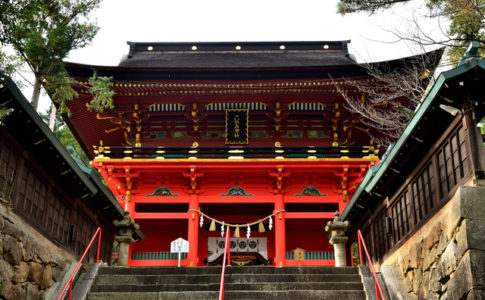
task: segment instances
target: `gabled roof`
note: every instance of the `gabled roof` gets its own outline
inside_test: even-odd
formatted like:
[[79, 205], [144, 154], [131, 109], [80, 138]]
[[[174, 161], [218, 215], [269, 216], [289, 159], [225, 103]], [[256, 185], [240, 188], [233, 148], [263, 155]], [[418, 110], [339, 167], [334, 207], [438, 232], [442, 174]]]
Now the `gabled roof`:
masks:
[[321, 41], [317, 42], [209, 42], [199, 43], [195, 42], [189, 43], [144, 43], [128, 42], [131, 52], [120, 62], [119, 67], [154, 68], [240, 68], [244, 69], [253, 68], [333, 66], [338, 65], [351, 65], [356, 63], [350, 58], [347, 48], [348, 41]]
[[5, 118], [4, 122], [6, 128], [14, 137], [36, 161], [40, 165], [56, 180], [57, 184], [65, 186], [66, 189], [80, 197], [92, 195], [99, 195], [102, 202], [98, 204], [111, 213], [112, 217], [118, 219], [124, 215], [124, 211], [118, 203], [114, 196], [101, 182], [99, 178], [88, 168], [84, 166], [80, 167], [78, 162], [74, 160], [25, 98], [12, 80], [8, 77], [0, 74], [0, 103], [4, 103], [9, 108], [13, 108], [13, 112]]
[[[109, 66], [89, 65], [66, 62], [66, 69], [70, 76], [77, 78], [90, 78], [95, 70], [99, 76], [112, 76], [115, 81], [161, 81], [194, 80], [200, 81], [207, 80], [229, 80], [234, 81], [312, 78], [327, 79], [369, 77], [367, 64], [359, 64], [352, 58], [347, 49], [348, 41], [323, 41], [319, 42], [244, 42], [178, 43], [127, 42], [131, 50], [122, 60], [118, 66]], [[381, 68], [388, 71], [401, 69], [411, 65], [421, 64], [424, 60], [434, 70], [442, 55], [444, 49], [438, 49], [422, 54], [393, 60], [369, 63], [374, 68]]]
[[[471, 57], [452, 70], [441, 73], [416, 113], [401, 136], [392, 148], [389, 148], [378, 167], [369, 171], [341, 215], [343, 219], [358, 215], [357, 212], [364, 207], [360, 203], [365, 195], [377, 192], [391, 196], [406, 178], [406, 174], [412, 170], [413, 164], [408, 164], [409, 158], [416, 162], [426, 152], [425, 147], [429, 146], [431, 142], [424, 139], [424, 143], [417, 140], [437, 135], [449, 125], [453, 119], [451, 115], [438, 107], [442, 98], [455, 99], [455, 106], [460, 104], [458, 99], [463, 98], [464, 91], [472, 92], [483, 95], [485, 89], [483, 85], [485, 78], [485, 62], [483, 58]], [[477, 102], [478, 119], [484, 116], [485, 104], [483, 100]], [[401, 171], [397, 174], [392, 169]]]

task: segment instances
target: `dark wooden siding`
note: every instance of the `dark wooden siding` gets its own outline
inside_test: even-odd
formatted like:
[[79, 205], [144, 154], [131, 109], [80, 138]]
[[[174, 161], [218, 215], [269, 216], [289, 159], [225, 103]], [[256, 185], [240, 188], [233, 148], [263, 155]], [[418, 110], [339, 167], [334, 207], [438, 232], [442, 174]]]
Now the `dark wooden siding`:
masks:
[[[387, 203], [382, 203], [371, 217], [370, 226], [363, 228], [364, 235], [369, 239], [370, 250], [372, 258], [377, 261], [396, 246], [405, 241], [413, 232], [419, 228], [439, 209], [450, 199], [456, 191], [457, 187], [472, 177], [472, 171], [468, 138], [462, 122], [455, 124], [430, 150], [428, 154], [423, 155], [415, 170]], [[392, 228], [391, 233], [386, 232], [385, 218], [390, 216]]]
[[[59, 184], [31, 158], [29, 154], [25, 151], [10, 137], [6, 131], [2, 129], [0, 136], [0, 199], [25, 220], [54, 243], [77, 256], [82, 254], [99, 225], [103, 227], [103, 234], [100, 257], [105, 262], [110, 262], [111, 252], [114, 234], [110, 220], [98, 214], [95, 204], [87, 204], [96, 200], [89, 197], [83, 199], [70, 197], [67, 191], [70, 187]], [[70, 231], [75, 225], [77, 233], [74, 241], [69, 240]], [[88, 256], [92, 262], [95, 258], [96, 254], [95, 246]]]

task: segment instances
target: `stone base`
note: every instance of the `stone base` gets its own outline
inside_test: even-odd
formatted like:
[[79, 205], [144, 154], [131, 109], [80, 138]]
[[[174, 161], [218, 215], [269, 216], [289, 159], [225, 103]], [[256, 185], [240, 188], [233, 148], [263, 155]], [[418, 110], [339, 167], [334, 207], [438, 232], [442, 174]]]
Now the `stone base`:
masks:
[[461, 186], [453, 198], [418, 231], [395, 252], [385, 260], [381, 268], [383, 272], [387, 267], [386, 282], [393, 282], [394, 299], [484, 299], [485, 279], [485, 188], [477, 186]]
[[76, 259], [59, 248], [26, 223], [19, 217], [2, 204], [0, 204], [0, 299], [39, 299], [48, 298], [49, 290], [53, 288], [60, 279], [62, 274], [67, 266]]

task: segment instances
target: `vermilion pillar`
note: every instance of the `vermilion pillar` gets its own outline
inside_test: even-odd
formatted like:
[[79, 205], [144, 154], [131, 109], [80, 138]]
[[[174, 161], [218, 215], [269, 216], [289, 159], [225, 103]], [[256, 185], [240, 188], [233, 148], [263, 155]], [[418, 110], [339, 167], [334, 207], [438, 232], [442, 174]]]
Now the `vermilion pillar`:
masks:
[[[126, 199], [125, 206], [125, 211], [129, 212], [130, 217], [134, 220], [136, 219], [134, 218], [135, 212], [135, 203], [132, 197], [129, 201], [127, 200]], [[132, 241], [129, 245], [128, 256], [128, 262], [127, 266], [131, 266], [131, 257], [133, 249], [133, 243]]]
[[135, 204], [132, 198], [130, 201], [126, 201], [125, 204], [125, 211], [128, 211], [130, 214], [130, 216], [133, 220], [134, 218], [135, 208]]
[[[199, 225], [199, 213], [193, 211], [189, 211], [188, 222], [188, 232], [189, 252], [187, 256], [188, 266], [197, 266], [199, 261], [198, 256], [198, 247]], [[198, 195], [194, 193], [190, 195], [189, 204], [189, 209], [199, 209], [199, 204]]]
[[[285, 217], [285, 212], [275, 214], [275, 264], [278, 268], [286, 265], [286, 240]], [[283, 194], [277, 193], [275, 196], [275, 201], [274, 208], [275, 206], [275, 211], [279, 211], [284, 210], [284, 205]]]

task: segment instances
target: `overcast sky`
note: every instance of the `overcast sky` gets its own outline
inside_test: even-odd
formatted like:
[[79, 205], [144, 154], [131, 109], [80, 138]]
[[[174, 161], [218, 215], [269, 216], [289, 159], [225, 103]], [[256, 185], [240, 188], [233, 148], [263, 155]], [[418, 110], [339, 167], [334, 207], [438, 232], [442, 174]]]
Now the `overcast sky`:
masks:
[[[437, 31], [436, 22], [423, 19], [417, 11], [422, 10], [422, 1], [414, 1], [371, 16], [365, 13], [353, 14], [342, 16], [336, 13], [338, 0], [301, 0], [297, 1], [275, 0], [169, 0], [103, 0], [99, 8], [92, 15], [100, 28], [98, 34], [89, 46], [71, 52], [67, 61], [87, 64], [104, 65], [117, 65], [123, 55], [128, 53], [127, 41], [175, 42], [180, 41], [194, 42], [201, 41], [306, 41], [351, 40], [349, 50], [360, 62], [386, 60], [416, 54], [421, 50], [409, 44], [397, 41], [394, 31], [409, 32], [415, 26], [408, 22], [414, 15], [420, 19], [421, 26], [430, 32]], [[44, 98], [41, 102], [40, 111], [45, 111], [50, 102]], [[30, 98], [30, 92], [25, 90], [26, 97]]]

